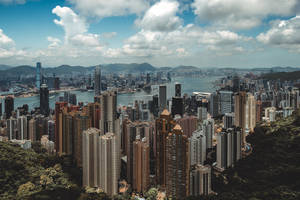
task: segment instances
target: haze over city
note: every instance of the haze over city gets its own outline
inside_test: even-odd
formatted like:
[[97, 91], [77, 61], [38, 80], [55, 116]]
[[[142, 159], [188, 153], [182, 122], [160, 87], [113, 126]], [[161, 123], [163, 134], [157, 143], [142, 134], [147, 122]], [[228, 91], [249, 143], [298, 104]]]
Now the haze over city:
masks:
[[64, 64], [88, 66], [100, 64], [117, 63], [138, 63], [147, 62], [158, 67], [186, 65], [192, 65], [198, 67], [260, 67], [287, 66], [298, 67], [299, 57], [299, 0], [278, 0], [248, 1], [232, 0], [228, 1], [218, 0], [113, 0], [108, 1], [96, 0], [0, 0], [0, 64], [13, 65], [28, 65], [40, 61], [47, 67], [52, 67]]

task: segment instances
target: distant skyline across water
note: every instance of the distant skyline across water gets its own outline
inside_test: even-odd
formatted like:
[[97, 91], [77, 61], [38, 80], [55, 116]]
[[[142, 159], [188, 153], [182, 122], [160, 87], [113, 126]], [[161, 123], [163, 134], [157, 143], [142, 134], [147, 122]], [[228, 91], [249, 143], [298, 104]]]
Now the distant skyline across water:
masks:
[[[214, 82], [222, 76], [210, 76], [206, 77], [197, 78], [187, 77], [174, 77], [171, 82], [167, 83], [167, 95], [170, 99], [175, 93], [175, 83], [182, 83], [182, 95], [186, 93], [190, 95], [195, 91], [208, 92], [212, 92], [216, 90], [214, 86]], [[147, 93], [143, 90], [135, 93], [127, 94], [118, 94], [117, 102], [118, 106], [126, 106], [130, 104], [133, 104], [135, 100], [142, 100], [147, 101], [152, 99], [152, 95], [158, 94], [158, 86], [154, 85], [151, 93]], [[29, 104], [29, 109], [33, 109], [35, 107], [39, 107], [39, 96], [33, 96], [31, 97], [25, 97], [27, 98], [19, 97], [14, 99], [15, 109], [25, 104]], [[87, 91], [83, 92], [79, 91], [72, 91], [72, 93], [76, 94], [77, 98], [77, 102], [82, 102], [86, 103], [94, 101], [94, 91]], [[59, 96], [63, 96], [63, 92], [55, 95], [51, 95], [49, 99], [50, 108], [54, 110], [55, 102], [58, 101]]]

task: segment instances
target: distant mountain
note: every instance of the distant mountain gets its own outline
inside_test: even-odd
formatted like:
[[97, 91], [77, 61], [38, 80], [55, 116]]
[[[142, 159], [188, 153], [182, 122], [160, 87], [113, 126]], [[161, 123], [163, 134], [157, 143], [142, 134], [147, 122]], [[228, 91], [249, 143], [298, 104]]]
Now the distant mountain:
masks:
[[0, 65], [0, 71], [10, 69], [11, 67], [12, 66], [4, 65]]
[[85, 73], [89, 71], [89, 68], [81, 66], [72, 66], [66, 65], [62, 65], [57, 67], [51, 68], [43, 68], [43, 72], [47, 75], [51, 75], [53, 74], [60, 75], [68, 74], [79, 73]]
[[29, 75], [31, 75], [35, 73], [35, 68], [31, 66], [26, 65], [22, 65], [24, 66], [12, 67], [6, 70], [0, 70], [0, 79], [12, 78], [16, 78], [20, 76]]
[[294, 71], [290, 72], [283, 72], [269, 73], [263, 74], [262, 73], [261, 78], [269, 80], [276, 80], [280, 79], [281, 81], [292, 80], [296, 80], [300, 79], [300, 71]]
[[105, 73], [135, 73], [148, 72], [152, 72], [157, 70], [158, 69], [154, 67], [150, 64], [148, 63], [136, 64], [138, 63], [126, 64], [115, 63], [117, 64], [113, 64], [103, 65], [102, 70]]
[[180, 66], [178, 67], [173, 68], [169, 71], [176, 73], [184, 73], [197, 72], [201, 71], [201, 69], [193, 66]]

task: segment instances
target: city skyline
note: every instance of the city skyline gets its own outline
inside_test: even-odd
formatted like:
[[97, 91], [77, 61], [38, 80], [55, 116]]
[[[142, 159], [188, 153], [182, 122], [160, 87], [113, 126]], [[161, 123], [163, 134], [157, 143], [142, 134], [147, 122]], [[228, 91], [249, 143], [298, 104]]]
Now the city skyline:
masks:
[[192, 1], [160, 0], [148, 0], [112, 1], [108, 3], [103, 1], [87, 0], [50, 1], [40, 0], [0, 0], [0, 64], [16, 65], [31, 64], [39, 61], [43, 63], [46, 68], [63, 64], [88, 66], [93, 65], [111, 63], [138, 63], [147, 62], [158, 67], [166, 66], [193, 65], [199, 67], [260, 67], [289, 66], [298, 67], [299, 55], [299, 1], [295, 0], [275, 2], [270, 0], [258, 1], [218, 1], [196, 0]]

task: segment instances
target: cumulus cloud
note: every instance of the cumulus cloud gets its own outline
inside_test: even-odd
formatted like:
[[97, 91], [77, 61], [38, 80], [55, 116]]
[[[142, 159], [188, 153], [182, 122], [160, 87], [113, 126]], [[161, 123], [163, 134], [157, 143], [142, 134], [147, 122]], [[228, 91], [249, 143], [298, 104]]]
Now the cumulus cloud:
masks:
[[100, 18], [112, 16], [122, 16], [130, 14], [140, 14], [145, 10], [148, 8], [149, 4], [148, 0], [108, 0], [110, 1], [104, 0], [68, 0], [84, 15], [89, 16], [100, 17]]
[[194, 9], [194, 13], [199, 16], [200, 21], [207, 21], [220, 26], [224, 26], [236, 29], [248, 29], [260, 25], [263, 19], [268, 16], [287, 16], [294, 15], [298, 4], [298, 0], [238, 0], [195, 0], [192, 4], [192, 8]]
[[48, 36], [50, 37], [47, 37], [48, 42], [50, 42], [49, 46], [47, 47], [50, 48], [57, 48], [60, 44], [61, 42], [62, 41], [57, 38], [52, 37]]
[[2, 29], [0, 29], [0, 48], [7, 49], [8, 49], [14, 46], [15, 44], [15, 42], [10, 38], [6, 35], [4, 33]]
[[22, 4], [26, 3], [26, 0], [0, 0], [0, 4]]
[[144, 29], [150, 30], [153, 31], [170, 31], [174, 30], [180, 26], [182, 22], [182, 20], [175, 14], [177, 13], [179, 8], [179, 4], [177, 1], [167, 0], [161, 0], [161, 1], [155, 4], [147, 11], [142, 19], [137, 21], [138, 26]]
[[271, 28], [266, 33], [262, 33], [257, 36], [257, 40], [265, 44], [268, 44], [285, 48], [290, 49], [290, 50], [300, 52], [300, 16], [296, 16], [288, 20], [280, 20], [273, 22]]

